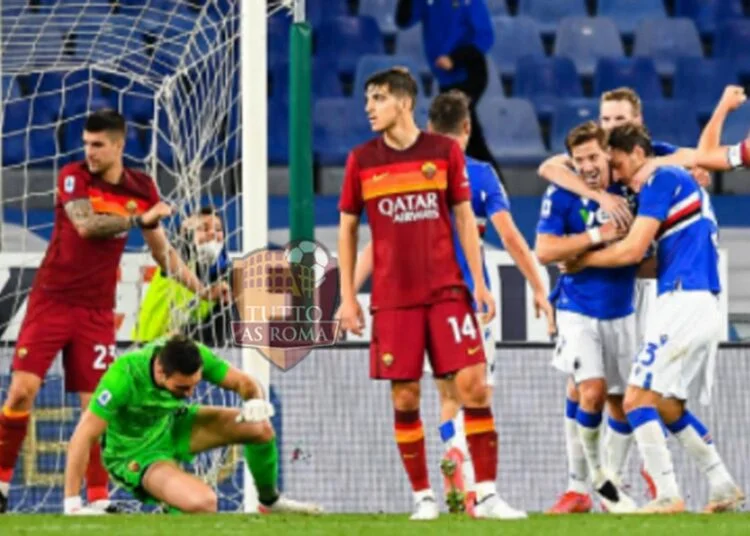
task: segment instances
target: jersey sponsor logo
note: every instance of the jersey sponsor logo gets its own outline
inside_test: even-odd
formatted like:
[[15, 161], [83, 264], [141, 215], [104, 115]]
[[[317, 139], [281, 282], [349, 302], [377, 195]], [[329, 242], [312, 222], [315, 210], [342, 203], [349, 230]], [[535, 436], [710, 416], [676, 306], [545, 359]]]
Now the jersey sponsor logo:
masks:
[[110, 391], [106, 390], [105, 390], [98, 396], [97, 401], [102, 407], [106, 407], [108, 404], [112, 399], [112, 395]]
[[583, 221], [587, 228], [597, 225], [601, 225], [605, 223], [610, 220], [609, 214], [601, 208], [600, 208], [595, 211], [591, 211], [584, 208], [579, 209], [579, 213]]
[[427, 193], [409, 194], [403, 195], [392, 198], [382, 198], [378, 203], [378, 210], [383, 215], [392, 218], [394, 223], [406, 223], [425, 220], [439, 219], [438, 196], [437, 192], [425, 192]]
[[64, 184], [63, 188], [66, 193], [71, 193], [74, 191], [75, 187], [75, 176], [71, 175], [64, 178]]
[[422, 173], [425, 178], [430, 179], [434, 178], [437, 171], [437, 167], [435, 163], [428, 161], [423, 164], [421, 168]]

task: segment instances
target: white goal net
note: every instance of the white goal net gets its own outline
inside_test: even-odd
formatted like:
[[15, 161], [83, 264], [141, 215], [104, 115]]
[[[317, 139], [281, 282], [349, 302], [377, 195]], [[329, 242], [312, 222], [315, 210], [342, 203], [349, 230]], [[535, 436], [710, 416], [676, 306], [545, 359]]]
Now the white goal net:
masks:
[[[56, 175], [64, 164], [82, 159], [82, 127], [87, 113], [102, 108], [115, 108], [127, 118], [126, 165], [147, 171], [156, 178], [163, 199], [174, 205], [177, 214], [166, 223], [170, 238], [183, 255], [196, 259], [195, 234], [186, 233], [182, 223], [207, 205], [215, 209], [225, 233], [225, 250], [213, 265], [195, 269], [204, 280], [213, 281], [229, 269], [229, 256], [247, 249], [248, 240], [240, 230], [266, 228], [265, 213], [243, 219], [242, 177], [254, 173], [264, 184], [266, 159], [252, 158], [243, 174], [239, 161], [242, 155], [241, 120], [241, 80], [241, 25], [248, 6], [262, 0], [2, 0], [2, 187], [0, 197], [3, 213], [0, 235], [0, 334], [4, 348], [0, 353], [0, 398], [5, 400], [14, 341], [19, 332], [29, 288], [51, 234]], [[66, 442], [79, 414], [77, 397], [63, 393], [59, 359], [47, 378], [35, 406], [27, 440], [11, 486], [11, 510], [60, 512]], [[139, 308], [156, 270], [139, 232], [132, 232], [123, 258], [117, 292], [117, 338], [120, 353], [131, 343]], [[239, 450], [200, 457], [195, 470], [218, 487], [222, 510], [238, 510], [243, 502], [243, 473]], [[230, 349], [230, 308], [217, 307], [206, 315], [191, 316], [189, 331], [239, 364], [241, 352]], [[251, 135], [265, 153], [265, 103], [261, 103]], [[201, 399], [217, 404], [237, 403], [219, 390], [203, 390]], [[264, 101], [266, 69], [251, 74], [263, 88], [244, 89]], [[250, 52], [264, 56], [260, 64], [265, 65], [265, 32]], [[289, 2], [270, 2], [261, 8], [269, 12], [288, 8]], [[265, 184], [258, 191], [265, 205]]]

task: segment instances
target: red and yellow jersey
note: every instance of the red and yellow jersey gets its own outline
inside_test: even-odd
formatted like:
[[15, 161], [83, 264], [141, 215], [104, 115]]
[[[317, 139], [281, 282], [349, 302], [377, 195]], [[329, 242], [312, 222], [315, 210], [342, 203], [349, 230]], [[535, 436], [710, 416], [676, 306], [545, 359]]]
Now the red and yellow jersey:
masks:
[[438, 299], [448, 290], [465, 286], [456, 258], [452, 235], [451, 206], [470, 199], [471, 193], [462, 152], [457, 144], [447, 137], [422, 132], [410, 148], [400, 151], [388, 147], [381, 137], [357, 147], [349, 155], [339, 207], [341, 211], [358, 215], [365, 209], [371, 227], [373, 244], [373, 278], [371, 304], [373, 308], [395, 308], [422, 305]]
[[143, 213], [159, 201], [159, 193], [153, 179], [145, 173], [125, 168], [119, 184], [110, 184], [88, 171], [85, 162], [75, 162], [67, 165], [61, 169], [57, 182], [54, 227], [49, 245], [34, 282], [33, 289], [39, 289], [61, 301], [94, 308], [114, 308], [118, 266], [127, 240], [127, 231], [116, 237], [104, 239], [85, 239], [81, 237], [64, 209], [64, 204], [77, 199], [88, 198], [95, 212], [99, 214], [115, 214], [127, 217]]

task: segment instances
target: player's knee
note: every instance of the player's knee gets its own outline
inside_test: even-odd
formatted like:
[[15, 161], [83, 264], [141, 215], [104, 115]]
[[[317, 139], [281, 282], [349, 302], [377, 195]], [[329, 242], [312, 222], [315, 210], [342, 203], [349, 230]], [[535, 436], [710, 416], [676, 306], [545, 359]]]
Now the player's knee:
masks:
[[393, 385], [392, 392], [392, 396], [394, 408], [401, 411], [413, 411], [419, 409], [420, 405], [420, 386], [418, 382], [403, 382]]
[[627, 420], [626, 414], [623, 408], [623, 395], [608, 395], [607, 400], [607, 409], [609, 414], [614, 420], [622, 422], [628, 421]]
[[648, 406], [656, 406], [658, 403], [658, 396], [655, 395], [650, 391], [632, 387], [628, 387], [623, 402], [623, 409], [626, 414], [637, 409]]
[[462, 377], [460, 382], [457, 382], [457, 386], [460, 393], [463, 405], [476, 406], [484, 406], [488, 404], [489, 400], [489, 391], [486, 383], [480, 374], [478, 378]]
[[38, 391], [38, 384], [29, 378], [22, 376], [20, 377], [14, 377], [11, 383], [5, 405], [13, 411], [27, 411], [31, 410], [36, 395]]
[[579, 406], [586, 411], [593, 412], [599, 412], [603, 410], [606, 398], [606, 386], [605, 381], [598, 379], [584, 381], [578, 386], [579, 398]]
[[216, 493], [209, 488], [198, 493], [194, 493], [183, 507], [183, 511], [187, 513], [216, 513], [218, 510], [218, 499]]

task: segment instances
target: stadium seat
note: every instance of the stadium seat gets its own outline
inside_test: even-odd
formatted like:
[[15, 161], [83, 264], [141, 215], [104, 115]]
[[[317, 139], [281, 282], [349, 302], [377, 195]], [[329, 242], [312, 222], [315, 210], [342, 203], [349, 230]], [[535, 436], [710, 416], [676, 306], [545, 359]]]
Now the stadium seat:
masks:
[[[365, 84], [367, 79], [374, 73], [396, 66], [402, 66], [407, 68], [410, 72], [415, 74], [419, 72], [419, 67], [410, 57], [383, 55], [371, 55], [367, 54], [359, 58], [355, 72], [353, 88], [353, 95], [356, 100], [365, 92]], [[416, 76], [418, 85], [418, 98], [423, 98], [426, 94], [420, 78]]]
[[651, 134], [652, 139], [669, 143], [682, 147], [696, 147], [700, 132], [697, 114], [694, 106], [690, 102], [677, 100], [663, 101], [665, 100], [651, 101], [643, 100], [643, 116], [644, 122]]
[[633, 0], [598, 0], [597, 15], [600, 16], [610, 17], [615, 23], [620, 33], [626, 36], [632, 36], [641, 21], [648, 18], [663, 18], [667, 16], [663, 0], [638, 0], [637, 8], [634, 4]]
[[527, 56], [545, 57], [544, 48], [538, 26], [533, 19], [521, 16], [515, 17], [502, 16], [493, 18], [495, 41], [489, 55], [494, 59], [502, 75], [515, 76], [516, 62], [519, 57]]
[[583, 97], [581, 84], [573, 62], [569, 58], [561, 57], [542, 57], [525, 56], [518, 59], [513, 93], [514, 97], [520, 97], [528, 99], [533, 103], [538, 114], [544, 119], [549, 119], [560, 99]]
[[399, 56], [406, 56], [412, 58], [417, 64], [421, 66], [420, 71], [421, 74], [430, 74], [431, 70], [425, 56], [422, 38], [422, 29], [420, 23], [406, 30], [401, 30], [397, 33], [396, 37], [395, 54]]
[[19, 132], [12, 135], [2, 135], [2, 165], [5, 167], [23, 164], [26, 162], [26, 138], [24, 133]]
[[311, 25], [316, 26], [325, 20], [342, 16], [346, 16], [350, 15], [348, 4], [348, 0], [327, 0], [319, 1], [310, 1], [306, 2], [306, 16], [307, 20]]
[[724, 145], [735, 144], [747, 138], [750, 134], [749, 130], [750, 122], [750, 103], [746, 103], [728, 115], [722, 131], [721, 144]]
[[596, 99], [570, 99], [570, 100], [558, 102], [552, 118], [550, 146], [553, 153], [562, 153], [566, 152], [565, 139], [569, 131], [574, 127], [584, 122], [591, 120], [598, 121], [599, 107], [599, 101]]
[[267, 34], [268, 44], [267, 48], [268, 62], [269, 69], [273, 69], [277, 65], [285, 63], [289, 61], [289, 42], [290, 24], [288, 18], [282, 14], [278, 14], [268, 18]]
[[509, 14], [507, 5], [506, 0], [487, 0], [488, 7], [491, 17], [500, 16], [504, 16]]
[[691, 18], [695, 22], [700, 33], [706, 35], [712, 35], [716, 32], [718, 25], [725, 21], [740, 19], [744, 17], [742, 0], [676, 0], [675, 5], [675, 16]]
[[318, 41], [316, 57], [328, 60], [336, 64], [338, 72], [350, 75], [354, 73], [359, 58], [366, 54], [385, 54], [384, 44], [382, 35], [375, 19], [368, 16], [361, 16], [357, 17], [339, 17], [323, 20], [317, 28]]
[[61, 141], [62, 157], [66, 162], [78, 160], [82, 160], [84, 156], [81, 140], [84, 128], [85, 120], [83, 116], [75, 119], [67, 120], [62, 123], [62, 139]]
[[21, 98], [21, 90], [18, 82], [15, 76], [7, 75], [2, 75], [2, 99], [3, 103], [11, 99], [17, 99]]
[[423, 130], [427, 128], [429, 117], [429, 111], [430, 103], [426, 99], [422, 99], [417, 102], [415, 109], [415, 120], [418, 127]]
[[537, 164], [547, 156], [536, 114], [530, 101], [523, 99], [498, 97], [491, 99], [487, 109], [492, 111], [491, 115], [485, 115], [481, 117], [484, 134], [491, 152], [498, 160], [502, 164], [532, 165]]
[[703, 51], [699, 34], [692, 20], [685, 18], [675, 19], [648, 19], [641, 22], [638, 26], [635, 33], [634, 56], [645, 56], [653, 58], [658, 73], [663, 76], [670, 76], [674, 74], [676, 59], [684, 57], [703, 57]]
[[701, 118], [707, 118], [712, 112], [727, 85], [738, 83], [736, 67], [729, 59], [679, 58], [677, 62], [673, 84], [673, 98], [690, 102], [696, 109]]
[[728, 59], [732, 61], [741, 76], [750, 74], [750, 20], [744, 19], [725, 22], [721, 24], [717, 30], [714, 52], [714, 57]]
[[583, 17], [587, 16], [585, 0], [519, 0], [518, 11], [519, 15], [527, 16], [532, 18], [537, 22], [541, 32], [544, 34], [554, 34], [557, 28], [558, 21], [565, 17]]
[[625, 86], [633, 88], [638, 93], [642, 99], [662, 99], [662, 92], [660, 79], [656, 71], [654, 61], [650, 58], [638, 57], [640, 58], [602, 58], [598, 60], [594, 78], [594, 94], [598, 95], [605, 91]]
[[504, 88], [501, 79], [501, 74], [495, 62], [491, 57], [487, 57], [486, 59], [488, 82], [483, 96], [492, 97], [497, 97], [506, 96]]
[[556, 37], [554, 55], [569, 57], [575, 62], [578, 73], [590, 77], [593, 73], [598, 59], [604, 57], [623, 57], [623, 45], [614, 22], [608, 17], [566, 17], [560, 21]]
[[359, 5], [359, 14], [371, 16], [376, 19], [381, 30], [385, 34], [395, 34], [398, 30], [395, 21], [395, 16], [397, 0], [360, 0]]
[[41, 128], [34, 128], [30, 133], [28, 140], [28, 153], [29, 165], [36, 167], [52, 167], [54, 157], [58, 154], [57, 143], [57, 126], [52, 124]]
[[154, 116], [154, 91], [150, 88], [134, 82], [116, 98], [122, 101], [119, 106], [123, 114], [128, 121], [132, 122], [145, 124], [153, 120]]
[[150, 129], [129, 125], [127, 132], [125, 148], [125, 155], [131, 159], [142, 163], [148, 154], [148, 147], [145, 140], [150, 139]]
[[26, 130], [30, 123], [31, 113], [31, 101], [27, 98], [23, 98], [3, 103], [3, 116], [2, 133], [4, 134]]
[[314, 133], [313, 149], [321, 165], [343, 165], [350, 150], [373, 136], [362, 106], [362, 99], [338, 98], [340, 99], [320, 99], [315, 103], [313, 115]]

